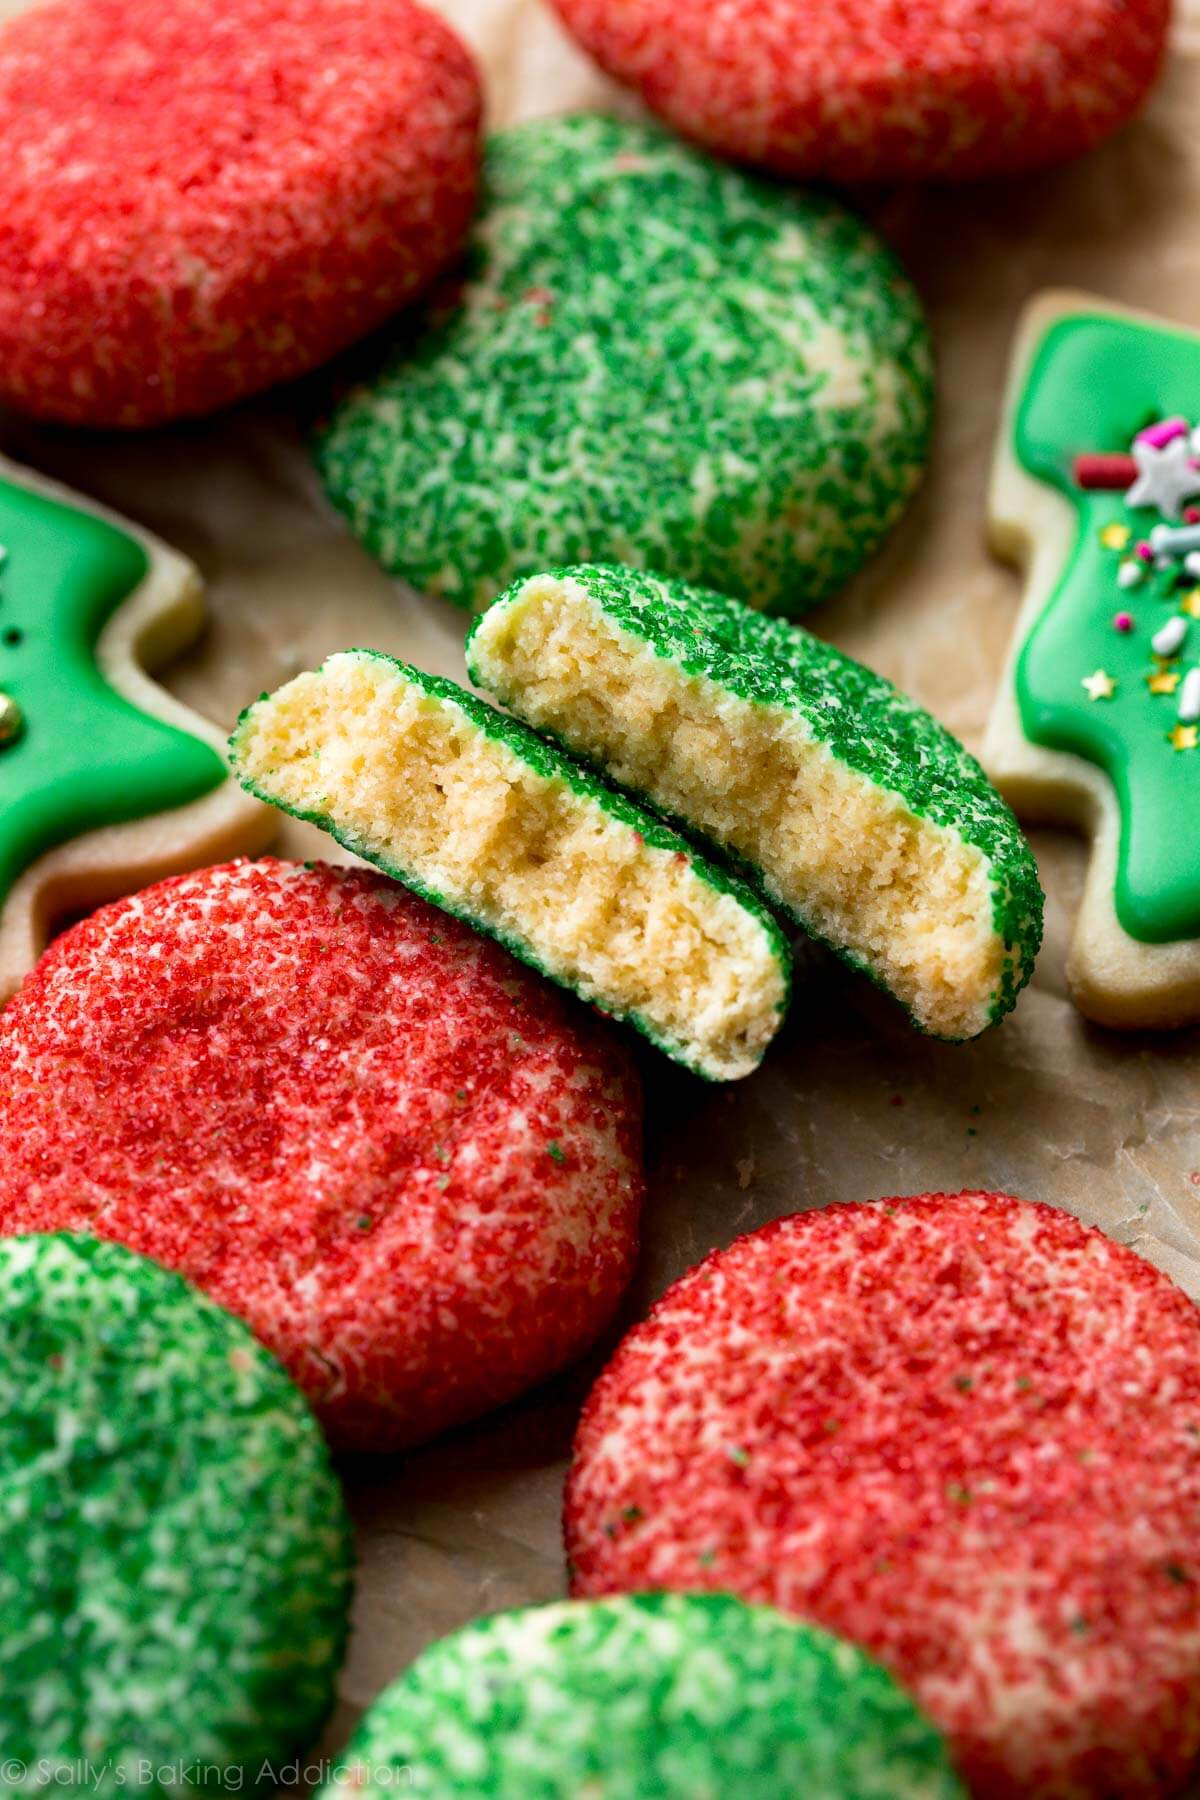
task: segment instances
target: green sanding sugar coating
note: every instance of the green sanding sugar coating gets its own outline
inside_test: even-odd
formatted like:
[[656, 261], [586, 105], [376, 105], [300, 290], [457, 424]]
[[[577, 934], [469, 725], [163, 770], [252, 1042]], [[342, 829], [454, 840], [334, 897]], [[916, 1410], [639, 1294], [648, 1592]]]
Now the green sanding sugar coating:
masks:
[[472, 241], [466, 283], [415, 327], [406, 320], [375, 378], [351, 392], [315, 441], [316, 461], [333, 500], [388, 571], [467, 608], [482, 608], [505, 583], [556, 562], [601, 560], [658, 568], [778, 611], [797, 612], [841, 587], [878, 545], [916, 487], [927, 456], [932, 384], [929, 338], [915, 294], [889, 253], [861, 223], [832, 201], [764, 183], [713, 162], [654, 128], [596, 114], [526, 124], [495, 136], [486, 155], [484, 207]]
[[[377, 662], [436, 702], [448, 702], [488, 739], [503, 746], [536, 774], [565, 786], [582, 799], [596, 806], [608, 821], [633, 833], [644, 846], [687, 859], [695, 876], [719, 893], [730, 897], [754, 920], [762, 933], [768, 954], [777, 959], [781, 980], [781, 1015], [790, 997], [791, 954], [788, 942], [771, 912], [744, 882], [622, 791], [517, 720], [503, 714], [451, 680], [428, 673], [375, 650], [357, 649], [338, 654]], [[256, 797], [328, 832], [344, 846], [430, 902], [503, 944], [514, 956], [561, 985], [571, 986], [539, 953], [536, 942], [497, 927], [468, 904], [444, 893], [415, 867], [401, 867], [379, 844], [343, 826], [332, 813], [333, 798], [322, 794], [319, 767], [314, 760], [312, 804], [301, 807], [286, 806], [272, 790], [269, 780], [257, 780], [246, 772], [246, 746], [256, 730], [260, 708], [270, 709], [273, 697], [267, 695], [243, 711], [230, 741], [231, 766], [239, 781]], [[709, 1079], [713, 1073], [685, 1044], [665, 1038], [650, 1021], [635, 1012], [623, 1011], [613, 998], [606, 1007], [613, 1016], [624, 1019], [670, 1057]]]
[[[991, 1011], [994, 1020], [1010, 1011], [1032, 971], [1042, 934], [1043, 896], [1033, 855], [1012, 813], [973, 757], [942, 725], [885, 679], [784, 619], [765, 617], [722, 595], [642, 572], [593, 565], [547, 571], [551, 578], [577, 581], [615, 626], [629, 632], [688, 675], [705, 677], [751, 705], [783, 709], [795, 715], [828, 750], [851, 770], [899, 798], [917, 816], [952, 831], [983, 854], [988, 866], [995, 929], [1009, 954]], [[470, 654], [476, 624], [468, 640], [467, 659], [473, 680], [485, 678]], [[498, 599], [500, 606], [519, 595], [521, 582]], [[796, 923], [812, 928], [802, 910], [795, 910]]]
[[966, 1800], [937, 1731], [886, 1673], [855, 1647], [775, 1612], [722, 1595], [651, 1594], [589, 1602], [566, 1602], [494, 1616], [434, 1645], [371, 1707], [329, 1786], [370, 1796], [403, 1792], [440, 1800], [734, 1800]]
[[0, 1239], [0, 1776], [8, 1790], [186, 1792], [257, 1785], [265, 1759], [277, 1764], [310, 1746], [328, 1709], [344, 1645], [350, 1580], [348, 1523], [323, 1440], [299, 1392], [245, 1327], [177, 1276], [119, 1246], [68, 1233]]

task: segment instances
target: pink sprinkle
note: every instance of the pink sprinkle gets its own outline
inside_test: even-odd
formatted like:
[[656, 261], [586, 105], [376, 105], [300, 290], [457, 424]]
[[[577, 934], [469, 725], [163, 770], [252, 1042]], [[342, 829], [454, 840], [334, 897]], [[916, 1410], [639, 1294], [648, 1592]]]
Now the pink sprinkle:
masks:
[[1135, 548], [1135, 553], [1138, 558], [1145, 562], [1153, 562], [1155, 554], [1152, 547], [1148, 541], [1143, 540], [1138, 542]]
[[1159, 449], [1176, 439], [1187, 434], [1190, 428], [1187, 421], [1180, 417], [1173, 417], [1157, 423], [1138, 433], [1135, 441], [1143, 442]]
[[1185, 523], [1192, 524], [1200, 523], [1200, 508], [1193, 506], [1188, 506], [1184, 511], [1183, 516]]
[[1123, 611], [1114, 615], [1113, 622], [1114, 627], [1118, 632], [1126, 634], [1132, 631], [1134, 627], [1134, 620], [1131, 614]]

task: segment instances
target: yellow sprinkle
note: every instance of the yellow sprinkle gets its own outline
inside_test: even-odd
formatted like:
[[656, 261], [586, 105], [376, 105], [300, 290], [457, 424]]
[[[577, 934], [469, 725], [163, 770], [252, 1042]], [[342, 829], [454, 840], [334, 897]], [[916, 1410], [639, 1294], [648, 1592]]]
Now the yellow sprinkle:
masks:
[[1146, 676], [1146, 682], [1150, 692], [1155, 695], [1173, 695], [1181, 679], [1180, 672], [1160, 668], [1157, 672]]
[[1129, 526], [1120, 523], [1114, 522], [1104, 527], [1100, 533], [1100, 541], [1105, 547], [1119, 551], [1124, 549], [1129, 542], [1132, 534]]
[[1180, 610], [1194, 619], [1200, 619], [1200, 586], [1184, 596], [1180, 602]]
[[1081, 685], [1087, 693], [1090, 700], [1095, 701], [1112, 698], [1117, 686], [1116, 680], [1101, 669], [1082, 679]]
[[1177, 724], [1168, 735], [1168, 739], [1172, 744], [1176, 751], [1185, 751], [1195, 749], [1200, 739], [1200, 727], [1194, 724]]

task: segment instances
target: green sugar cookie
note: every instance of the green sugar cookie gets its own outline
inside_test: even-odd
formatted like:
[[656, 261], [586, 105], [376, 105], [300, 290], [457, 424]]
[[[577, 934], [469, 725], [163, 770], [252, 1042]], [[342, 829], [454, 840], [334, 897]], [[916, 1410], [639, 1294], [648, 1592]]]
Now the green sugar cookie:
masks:
[[886, 681], [784, 620], [765, 618], [722, 596], [630, 570], [592, 566], [542, 574], [513, 586], [474, 626], [466, 650], [471, 677], [519, 715], [738, 858], [774, 904], [901, 1000], [922, 1030], [951, 1039], [971, 1038], [1009, 1011], [1030, 974], [1041, 936], [1042, 897], [1034, 861], [1012, 815], [972, 757], [936, 721]]
[[832, 201], [761, 182], [712, 161], [653, 127], [596, 114], [529, 123], [496, 135], [487, 151], [484, 200], [463, 285], [415, 327], [406, 317], [376, 373], [344, 399], [315, 441], [316, 462], [334, 503], [389, 572], [466, 608], [481, 609], [504, 584], [552, 564], [598, 559], [654, 568], [731, 593], [756, 606], [795, 614], [843, 585], [882, 540], [917, 486], [926, 458], [932, 395], [932, 351], [917, 297], [890, 254], [864, 225]]
[[327, 1713], [345, 1641], [351, 1570], [348, 1523], [323, 1440], [300, 1394], [245, 1327], [174, 1274], [115, 1244], [66, 1233], [0, 1239], [0, 1777], [17, 1790], [159, 1793], [254, 1786], [266, 1760], [277, 1764], [309, 1747]]
[[402, 1777], [406, 1792], [437, 1800], [728, 1800], [966, 1800], [939, 1734], [890, 1676], [857, 1648], [781, 1614], [725, 1595], [646, 1594], [589, 1602], [561, 1602], [486, 1618], [431, 1646], [369, 1710], [324, 1793], [389, 1796]]
[[711, 1080], [735, 1079], [753, 1070], [782, 1020], [789, 994], [790, 950], [774, 919], [750, 889], [651, 814], [523, 726], [454, 684], [371, 650], [351, 650], [334, 656], [246, 709], [230, 742], [234, 771], [251, 793], [311, 822], [422, 896], [504, 943], [516, 956], [612, 1015], [627, 1019], [669, 1055]]

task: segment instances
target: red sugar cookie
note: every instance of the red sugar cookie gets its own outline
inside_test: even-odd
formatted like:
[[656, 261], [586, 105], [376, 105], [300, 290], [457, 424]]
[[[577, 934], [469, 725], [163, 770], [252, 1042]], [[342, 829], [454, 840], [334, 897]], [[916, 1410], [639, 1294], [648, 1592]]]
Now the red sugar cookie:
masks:
[[472, 212], [478, 163], [479, 83], [469, 54], [441, 19], [408, 0], [53, 0], [0, 30], [0, 397], [35, 416], [78, 424], [140, 426], [205, 413], [308, 370], [394, 314], [453, 256]]
[[56, 940], [0, 1019], [0, 1232], [72, 1229], [114, 1239], [184, 1273], [249, 1323], [307, 1393], [335, 1442], [358, 1448], [398, 1448], [506, 1401], [571, 1360], [607, 1325], [634, 1262], [640, 1186], [638, 1085], [603, 1027], [491, 944], [373, 873], [245, 860], [167, 881], [100, 911]]
[[608, 72], [637, 89], [647, 104], [677, 129], [716, 152], [787, 174], [851, 181], [955, 179], [1016, 172], [1059, 162], [1088, 150], [1127, 121], [1143, 101], [1161, 66], [1171, 0], [553, 0], [565, 23]]
[[1063, 1212], [991, 1193], [844, 1205], [781, 1220], [713, 1254], [674, 1285], [619, 1348], [584, 1409], [566, 1501], [566, 1540], [579, 1596], [645, 1589], [713, 1589], [775, 1604], [860, 1643], [881, 1660], [948, 1733], [960, 1769], [975, 1796], [1155, 1795], [1173, 1790], [1200, 1751], [1200, 1312], [1162, 1273]]

